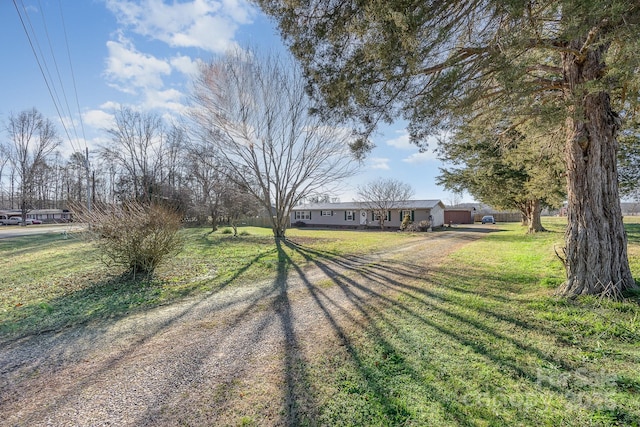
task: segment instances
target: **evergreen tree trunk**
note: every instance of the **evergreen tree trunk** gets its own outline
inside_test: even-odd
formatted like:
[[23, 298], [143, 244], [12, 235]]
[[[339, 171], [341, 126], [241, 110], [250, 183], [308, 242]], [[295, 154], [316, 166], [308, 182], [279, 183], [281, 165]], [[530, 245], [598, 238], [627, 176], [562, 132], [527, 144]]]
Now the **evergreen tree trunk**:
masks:
[[527, 201], [527, 218], [528, 234], [547, 231], [542, 225], [541, 222], [541, 210], [540, 201], [537, 199]]
[[[590, 91], [584, 84], [598, 80], [605, 66], [603, 59], [607, 46], [597, 46], [580, 57], [573, 53], [563, 53], [564, 76], [568, 89], [566, 94], [574, 108], [567, 120], [567, 135], [565, 151], [567, 169], [568, 225], [565, 237], [565, 263], [567, 279], [561, 293], [571, 296], [585, 294], [604, 294], [618, 298], [622, 291], [635, 287], [627, 257], [627, 242], [623, 224], [619, 196], [616, 156], [617, 152], [617, 142], [616, 137], [620, 124], [617, 114], [612, 111], [608, 93]], [[573, 42], [571, 47], [577, 52], [584, 46], [585, 40]]]

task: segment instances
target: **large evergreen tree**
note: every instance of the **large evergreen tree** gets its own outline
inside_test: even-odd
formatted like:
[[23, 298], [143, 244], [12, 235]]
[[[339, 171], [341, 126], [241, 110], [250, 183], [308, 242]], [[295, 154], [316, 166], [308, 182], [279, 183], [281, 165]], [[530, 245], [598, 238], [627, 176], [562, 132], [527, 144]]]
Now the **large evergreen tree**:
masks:
[[523, 133], [515, 129], [502, 130], [485, 124], [479, 127], [465, 126], [458, 130], [449, 138], [442, 141], [439, 150], [439, 158], [447, 163], [447, 167], [441, 168], [441, 174], [438, 178], [438, 183], [453, 191], [466, 191], [480, 201], [500, 209], [516, 209], [520, 211], [529, 234], [544, 230], [540, 218], [542, 207], [558, 207], [566, 197], [561, 157], [557, 145], [553, 143], [553, 133], [546, 136]]
[[337, 112], [344, 118], [356, 117], [362, 125], [363, 138], [353, 148], [363, 153], [369, 146], [365, 137], [382, 120], [389, 121], [400, 115], [409, 120], [412, 138], [418, 143], [439, 128], [451, 127], [503, 113], [508, 107], [510, 116], [522, 122], [541, 116], [566, 130], [563, 138], [569, 214], [565, 253], [567, 279], [563, 291], [569, 295], [607, 293], [616, 295], [635, 286], [629, 267], [619, 199], [616, 158], [621, 110], [632, 111], [626, 104], [637, 101], [637, 83], [634, 76], [639, 67], [640, 23], [640, 4], [626, 0], [544, 1], [451, 0], [411, 1], [389, 0], [257, 0], [263, 9], [278, 20], [282, 32], [292, 50], [304, 65], [310, 88], [320, 102], [319, 111], [326, 114]]

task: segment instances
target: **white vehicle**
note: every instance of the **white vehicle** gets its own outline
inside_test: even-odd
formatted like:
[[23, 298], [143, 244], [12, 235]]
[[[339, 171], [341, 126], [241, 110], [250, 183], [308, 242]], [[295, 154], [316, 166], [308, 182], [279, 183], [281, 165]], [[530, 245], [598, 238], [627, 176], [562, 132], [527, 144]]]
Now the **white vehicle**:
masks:
[[3, 225], [18, 225], [21, 221], [18, 217], [14, 217], [6, 218], [6, 216], [2, 216], [1, 218], [0, 216], [0, 223]]
[[[20, 225], [23, 223], [22, 218], [17, 216], [12, 216], [14, 217], [10, 217], [9, 220], [17, 220], [17, 222], [16, 224]], [[28, 218], [27, 218], [25, 222], [26, 225], [31, 225], [34, 223], [32, 219]]]

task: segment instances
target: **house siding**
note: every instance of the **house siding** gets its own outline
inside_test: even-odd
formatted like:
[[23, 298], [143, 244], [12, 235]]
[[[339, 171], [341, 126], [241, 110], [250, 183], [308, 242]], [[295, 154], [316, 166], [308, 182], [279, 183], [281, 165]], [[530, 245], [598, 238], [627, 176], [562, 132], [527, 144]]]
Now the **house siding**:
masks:
[[[342, 204], [347, 206], [342, 206], [339, 203], [335, 204], [325, 204], [321, 207], [309, 206], [300, 206], [295, 208], [291, 215], [291, 225], [299, 221], [309, 226], [328, 227], [358, 228], [363, 225], [373, 228], [379, 226], [378, 221], [374, 220], [372, 211], [361, 208], [354, 204]], [[432, 217], [432, 225], [437, 227], [444, 225], [444, 205], [439, 201], [423, 201], [433, 206], [430, 207], [419, 207], [421, 201], [410, 201], [416, 207], [409, 207], [401, 209], [391, 209], [390, 220], [385, 220], [385, 227], [394, 228], [399, 228], [402, 221], [400, 212], [404, 210], [409, 211], [413, 211], [413, 223], [429, 220], [430, 214]], [[311, 218], [307, 220], [303, 220], [295, 219], [295, 211], [307, 211], [311, 213]], [[346, 220], [345, 215], [346, 211], [354, 211], [353, 220]], [[361, 213], [363, 209], [366, 213], [366, 224], [361, 224]], [[333, 212], [331, 216], [321, 216], [322, 211], [329, 211]]]
[[[331, 216], [322, 216], [321, 214], [325, 209], [320, 210], [306, 209], [306, 210], [311, 212], [311, 220], [296, 220], [294, 211], [291, 215], [291, 220], [292, 224], [298, 221], [303, 222], [308, 225], [327, 226], [347, 226], [351, 225], [355, 227], [359, 225], [358, 211], [355, 211], [354, 219], [350, 221], [345, 220], [345, 214], [346, 210], [331, 210], [332, 214]], [[300, 209], [304, 211], [305, 209]]]
[[439, 227], [444, 225], [444, 215], [445, 209], [443, 205], [439, 205], [433, 208], [432, 207], [431, 215], [433, 215], [433, 219], [432, 226]]

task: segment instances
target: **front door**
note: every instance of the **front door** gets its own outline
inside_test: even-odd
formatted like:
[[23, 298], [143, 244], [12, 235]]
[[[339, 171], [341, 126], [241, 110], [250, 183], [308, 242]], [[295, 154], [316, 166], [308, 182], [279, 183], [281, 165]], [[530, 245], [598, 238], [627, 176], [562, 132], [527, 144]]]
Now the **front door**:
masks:
[[361, 210], [360, 213], [360, 225], [366, 225], [367, 223], [367, 213], [365, 210]]

